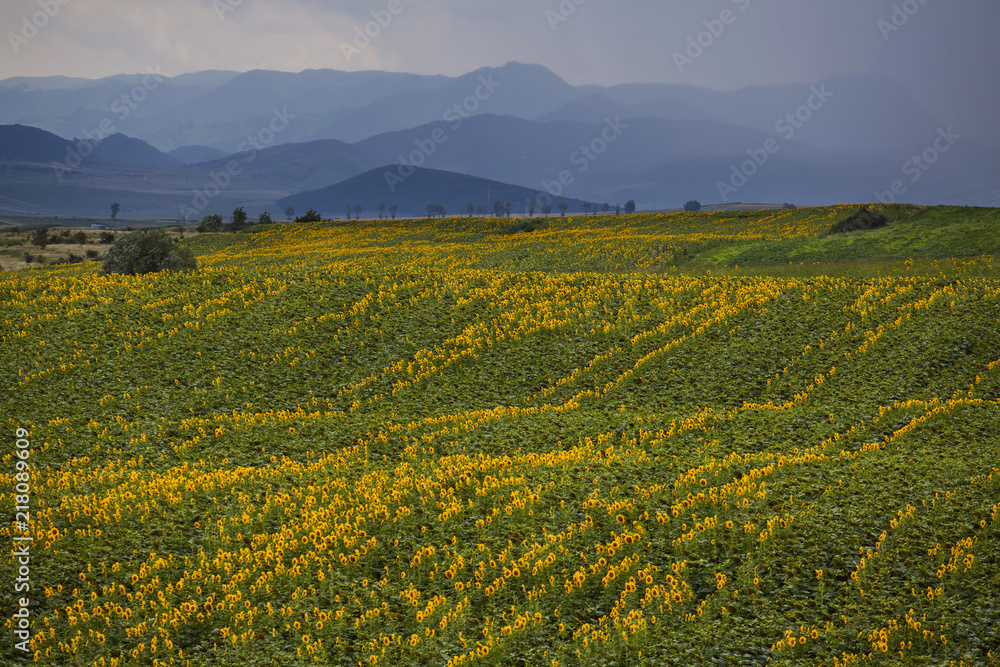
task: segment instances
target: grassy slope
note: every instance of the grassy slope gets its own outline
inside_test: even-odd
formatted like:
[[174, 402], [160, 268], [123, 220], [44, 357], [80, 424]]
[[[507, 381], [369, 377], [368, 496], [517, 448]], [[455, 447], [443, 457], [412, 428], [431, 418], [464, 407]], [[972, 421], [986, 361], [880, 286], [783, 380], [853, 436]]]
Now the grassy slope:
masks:
[[891, 224], [880, 229], [806, 239], [721, 243], [707, 248], [696, 256], [696, 261], [710, 265], [763, 265], [789, 263], [873, 261], [887, 259], [963, 257], [990, 254], [1000, 254], [1000, 209], [957, 207], [930, 207], [915, 213], [912, 217], [901, 215]]

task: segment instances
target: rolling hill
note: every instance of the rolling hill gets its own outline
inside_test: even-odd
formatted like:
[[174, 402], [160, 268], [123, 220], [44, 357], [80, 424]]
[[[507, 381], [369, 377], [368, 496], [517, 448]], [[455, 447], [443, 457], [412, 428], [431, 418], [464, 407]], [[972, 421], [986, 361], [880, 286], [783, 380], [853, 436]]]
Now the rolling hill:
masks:
[[343, 214], [347, 205], [362, 205], [364, 214], [369, 218], [381, 203], [398, 205], [400, 215], [426, 215], [428, 203], [442, 205], [451, 215], [463, 215], [469, 204], [486, 206], [491, 212], [494, 201], [511, 202], [513, 214], [525, 213], [527, 201], [536, 201], [540, 211], [541, 202], [550, 201], [557, 215], [559, 202], [566, 201], [569, 212], [582, 212], [584, 201], [564, 198], [546, 198], [537, 190], [476, 177], [434, 169], [413, 168], [412, 172], [390, 164], [370, 171], [329, 187], [299, 193], [279, 200], [276, 205], [280, 210], [290, 205], [300, 213], [311, 207], [329, 217], [335, 217]]

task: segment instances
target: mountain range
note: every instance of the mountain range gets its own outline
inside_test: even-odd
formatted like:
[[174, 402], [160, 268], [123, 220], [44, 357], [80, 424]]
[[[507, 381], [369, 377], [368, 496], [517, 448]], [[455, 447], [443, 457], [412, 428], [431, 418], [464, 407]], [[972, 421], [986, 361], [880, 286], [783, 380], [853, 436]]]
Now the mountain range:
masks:
[[57, 77], [0, 80], [0, 153], [0, 212], [95, 215], [119, 200], [123, 217], [181, 217], [247, 206], [248, 212], [273, 208], [282, 197], [317, 191], [347, 193], [326, 189], [385, 166], [419, 167], [468, 176], [578, 200], [623, 203], [631, 198], [642, 208], [678, 207], [692, 197], [703, 202], [762, 201], [820, 204], [874, 200], [877, 193], [919, 203], [981, 203], [999, 197], [1000, 155], [975, 143], [926, 112], [900, 83], [874, 74], [855, 74], [806, 85], [765, 86], [725, 92], [668, 84], [632, 84], [606, 87], [570, 85], [542, 66], [513, 63], [456, 77], [328, 70], [227, 72], [209, 71], [172, 77], [157, 71], [92, 80]]

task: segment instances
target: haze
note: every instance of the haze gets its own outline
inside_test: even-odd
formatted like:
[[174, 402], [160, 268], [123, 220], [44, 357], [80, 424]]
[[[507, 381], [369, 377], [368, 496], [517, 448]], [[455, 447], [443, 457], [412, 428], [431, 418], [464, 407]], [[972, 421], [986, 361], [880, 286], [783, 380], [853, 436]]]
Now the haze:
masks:
[[[684, 1], [518, 0], [400, 0], [401, 10], [370, 44], [349, 58], [341, 45], [353, 43], [355, 31], [391, 0], [323, 2], [312, 0], [174, 0], [168, 3], [145, 0], [49, 0], [60, 9], [28, 43], [5, 44], [6, 54], [0, 61], [0, 77], [60, 75], [91, 78], [142, 71], [154, 65], [172, 75], [209, 69], [246, 71], [254, 68], [294, 71], [310, 68], [368, 69], [454, 75], [515, 60], [545, 65], [570, 83], [607, 85], [636, 82], [682, 83], [724, 90], [764, 84], [816, 82], [837, 74], [874, 71], [899, 79], [935, 115], [988, 145], [1000, 148], [1000, 130], [994, 120], [1000, 100], [996, 63], [1000, 61], [1000, 43], [993, 34], [1000, 23], [1000, 4], [985, 0], [908, 0], [841, 0], [835, 3], [797, 0], [742, 0]], [[734, 11], [737, 20], [690, 66], [680, 72], [672, 57], [726, 8]], [[9, 0], [0, 7], [0, 23], [9, 42], [22, 31], [24, 19], [41, 10], [39, 0]], [[895, 5], [912, 11], [906, 24], [886, 37], [878, 21], [891, 21]]]

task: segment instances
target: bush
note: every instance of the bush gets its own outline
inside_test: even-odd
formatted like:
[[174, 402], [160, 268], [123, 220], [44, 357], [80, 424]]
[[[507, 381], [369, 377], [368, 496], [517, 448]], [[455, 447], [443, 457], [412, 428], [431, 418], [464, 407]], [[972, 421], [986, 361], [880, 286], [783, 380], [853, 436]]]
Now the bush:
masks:
[[217, 232], [221, 230], [223, 223], [223, 217], [219, 214], [210, 214], [205, 216], [204, 216], [197, 229], [198, 232]]
[[321, 215], [313, 209], [309, 208], [306, 213], [302, 216], [296, 218], [295, 222], [320, 222], [322, 219]]
[[684, 210], [690, 212], [699, 212], [703, 206], [696, 200], [689, 200], [684, 206]]
[[114, 242], [115, 236], [113, 232], [105, 231], [100, 234], [99, 243], [104, 244], [110, 244]]
[[139, 275], [167, 270], [174, 271], [196, 270], [197, 262], [190, 250], [179, 245], [162, 230], [148, 232], [140, 232], [129, 234], [117, 240], [107, 254], [100, 270], [100, 275], [116, 274]]
[[249, 217], [242, 206], [235, 209], [232, 214], [230, 222], [225, 225], [226, 231], [237, 232], [246, 227]]
[[89, 259], [96, 259], [99, 255], [98, 251], [97, 251], [93, 249], [88, 249], [86, 252], [86, 257]]
[[830, 233], [848, 233], [857, 231], [874, 229], [888, 225], [888, 220], [883, 213], [876, 211], [872, 211], [865, 206], [861, 206], [857, 212], [845, 219], [834, 224], [830, 229]]

